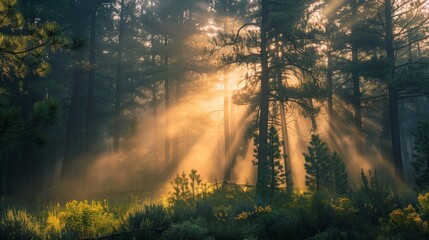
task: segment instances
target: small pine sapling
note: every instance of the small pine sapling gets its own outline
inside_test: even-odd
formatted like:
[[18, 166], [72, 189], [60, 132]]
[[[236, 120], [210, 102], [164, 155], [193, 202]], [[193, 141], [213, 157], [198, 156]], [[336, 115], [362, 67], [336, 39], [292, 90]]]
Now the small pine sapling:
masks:
[[190, 182], [189, 182], [192, 194], [192, 199], [195, 200], [195, 197], [200, 193], [198, 193], [202, 187], [202, 182], [201, 178], [199, 174], [197, 174], [197, 170], [193, 169], [192, 168], [190, 175], [189, 173], [189, 178]]
[[171, 182], [171, 184], [173, 188], [173, 193], [170, 193], [169, 202], [172, 203], [176, 203], [180, 201], [186, 202], [191, 196], [191, 193], [189, 185], [189, 180], [185, 172], [181, 172], [183, 173], [181, 175], [177, 174], [175, 178]]
[[306, 180], [305, 184], [310, 190], [315, 191], [319, 191], [325, 185], [322, 180], [326, 180], [325, 175], [327, 175], [327, 169], [329, 165], [330, 156], [328, 150], [326, 143], [323, 142], [318, 135], [312, 134], [310, 144], [308, 147], [308, 153], [304, 153], [306, 174], [305, 178]]
[[322, 141], [318, 135], [313, 134], [311, 137], [310, 146], [308, 146], [308, 153], [304, 153], [306, 174], [306, 186], [313, 191], [327, 190], [333, 193], [340, 194], [348, 193], [348, 175], [343, 161], [341, 157], [338, 153], [334, 152], [330, 154], [326, 143]]

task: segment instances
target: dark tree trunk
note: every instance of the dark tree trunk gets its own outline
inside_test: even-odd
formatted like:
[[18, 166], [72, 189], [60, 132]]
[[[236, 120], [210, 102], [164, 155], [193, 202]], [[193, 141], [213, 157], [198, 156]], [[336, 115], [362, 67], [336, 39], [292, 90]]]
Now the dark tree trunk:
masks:
[[[351, 44], [352, 52], [352, 73], [353, 95], [353, 100], [354, 120], [354, 124], [357, 130], [360, 132], [362, 131], [361, 108], [361, 96], [360, 87], [358, 66], [359, 62], [358, 56], [359, 52], [359, 49], [356, 43], [357, 35], [358, 33], [356, 23], [352, 27], [351, 31], [352, 40]], [[358, 9], [357, 2], [353, 0], [352, 3], [352, 18], [356, 20]]]
[[[186, 67], [184, 55], [184, 47], [185, 43], [184, 41], [185, 37], [182, 32], [181, 32], [175, 40], [175, 44], [177, 44], [178, 50], [177, 63], [179, 68], [178, 75], [176, 79], [175, 98], [175, 117], [181, 118], [181, 107], [182, 89], [182, 85], [186, 79]], [[180, 130], [174, 122], [173, 127], [174, 125], [173, 149], [172, 148], [173, 154], [173, 161], [176, 166], [182, 158], [180, 148], [180, 140], [181, 128]], [[183, 27], [185, 23], [184, 20], [184, 16], [185, 12], [182, 10], [180, 14], [178, 19], [179, 29]]]
[[1, 180], [1, 194], [0, 196], [6, 196], [7, 192], [7, 188], [8, 172], [8, 160], [4, 153], [0, 152], [0, 163], [2, 164], [1, 173], [2, 173]]
[[282, 135], [283, 145], [282, 143], [284, 157], [283, 155], [285, 169], [286, 181], [287, 190], [289, 193], [293, 192], [293, 177], [292, 173], [293, 171], [291, 162], [290, 151], [290, 144], [289, 140], [288, 133], [286, 118], [285, 104], [281, 101], [279, 101], [281, 124]]
[[395, 174], [401, 182], [404, 180], [402, 157], [401, 147], [400, 124], [399, 112], [398, 99], [398, 92], [396, 87], [394, 83], [392, 83], [394, 71], [395, 63], [395, 58], [393, 40], [392, 5], [391, 0], [385, 0], [385, 10], [386, 32], [386, 44], [387, 58], [389, 62], [390, 66], [390, 71], [387, 77], [388, 90], [389, 102], [389, 113], [391, 136], [392, 151], [393, 155], [393, 159], [395, 170]]
[[[281, 126], [282, 137], [283, 145], [282, 143], [283, 152], [284, 156], [283, 156], [285, 172], [285, 177], [287, 189], [288, 194], [293, 192], [293, 181], [292, 170], [290, 154], [289, 147], [290, 145], [288, 135], [287, 123], [286, 118], [286, 114], [285, 105], [283, 101], [279, 101], [280, 114]], [[277, 83], [279, 88], [283, 86], [282, 72], [281, 68], [277, 74]], [[287, 86], [287, 78], [285, 81], [285, 85]]]
[[[172, 148], [173, 162], [174, 164], [178, 164], [180, 160], [181, 156], [180, 155], [180, 130], [178, 127], [178, 125], [173, 122], [174, 133], [173, 140], [173, 150]], [[182, 76], [178, 76], [177, 81], [176, 79], [175, 98], [175, 117], [180, 118], [181, 116], [180, 105], [181, 101], [182, 87]]]
[[[164, 148], [165, 154], [165, 167], [167, 168], [171, 161], [171, 151], [170, 147], [171, 143], [170, 137], [171, 125], [171, 118], [170, 89], [170, 80], [168, 76], [166, 76], [166, 78], [164, 82], [165, 102], [165, 150]], [[165, 71], [168, 72], [169, 63], [169, 59], [167, 55], [164, 58]], [[166, 38], [164, 43], [165, 47], [169, 46]]]
[[224, 176], [224, 181], [231, 181], [232, 177], [233, 166], [231, 160], [231, 145], [230, 124], [230, 111], [229, 90], [229, 73], [225, 73], [227, 74], [224, 74], [224, 108], [224, 142], [224, 160], [226, 168], [226, 170]]
[[152, 84], [152, 95], [153, 115], [153, 137], [154, 141], [153, 148], [153, 157], [156, 162], [158, 159], [158, 126], [157, 119], [158, 121], [157, 96], [158, 91], [157, 86], [157, 82], [154, 80]]
[[354, 124], [357, 130], [360, 132], [362, 131], [361, 109], [361, 95], [360, 88], [359, 75], [357, 69], [356, 71], [356, 67], [358, 63], [358, 50], [354, 43], [352, 49], [352, 61], [353, 69], [352, 73], [353, 93], [353, 99], [354, 119]]
[[62, 166], [62, 173], [61, 175], [62, 181], [77, 179], [79, 174], [78, 169], [82, 152], [80, 139], [82, 127], [82, 113], [83, 83], [84, 73], [82, 68], [78, 65], [79, 57], [76, 57], [75, 64], [73, 72], [73, 87], [71, 100], [67, 124], [65, 154]]
[[267, 183], [268, 183], [267, 175], [268, 171], [268, 155], [267, 146], [269, 108], [269, 81], [268, 58], [267, 48], [268, 42], [268, 18], [269, 14], [268, 7], [268, 0], [261, 0], [261, 13], [262, 21], [261, 19], [260, 39], [261, 43], [260, 50], [261, 72], [260, 113], [259, 119], [258, 160], [258, 173], [256, 187], [256, 195], [258, 200], [265, 200], [269, 195]]
[[[76, 181], [81, 178], [79, 170], [82, 163], [82, 155], [85, 145], [82, 144], [83, 112], [82, 113], [83, 106], [84, 78], [85, 76], [83, 68], [79, 64], [82, 60], [82, 48], [74, 49], [73, 55], [74, 64], [73, 73], [73, 83], [71, 99], [66, 128], [66, 142], [64, 156], [61, 171], [61, 179], [62, 185], [68, 181]], [[94, 6], [90, 5], [82, 5], [82, 2], [78, 2], [70, 1], [70, 5], [74, 8], [75, 14], [70, 20], [72, 27], [74, 38], [82, 40], [85, 35], [85, 28], [88, 16], [94, 12], [88, 10]], [[97, 1], [98, 7], [101, 3], [101, 1]]]
[[[224, 113], [224, 152], [224, 159], [225, 167], [224, 178], [224, 182], [228, 182], [232, 180], [232, 175], [235, 163], [232, 158], [233, 158], [231, 148], [232, 141], [231, 134], [230, 125], [231, 127], [230, 115], [232, 108], [230, 101], [230, 81], [229, 76], [230, 78], [229, 68], [227, 68], [224, 74], [224, 102], [224, 109], [223, 107]], [[224, 32], [228, 31], [227, 23], [224, 23]], [[225, 4], [224, 12], [226, 13], [228, 10]]]
[[327, 102], [328, 100], [328, 113], [329, 119], [331, 122], [333, 115], [333, 81], [332, 77], [333, 73], [332, 66], [332, 51], [330, 46], [328, 46], [327, 55], [327, 70], [326, 75], [327, 79], [328, 97]]
[[116, 81], [115, 101], [114, 118], [113, 141], [113, 151], [119, 154], [120, 148], [121, 113], [122, 89], [122, 84], [123, 62], [123, 46], [125, 22], [124, 16], [125, 8], [125, 1], [121, 0], [120, 7], [121, 8], [120, 12], [120, 16], [118, 28], [118, 39], [117, 58]]
[[91, 21], [90, 44], [90, 66], [88, 86], [87, 110], [86, 119], [86, 138], [85, 142], [86, 146], [86, 154], [88, 158], [94, 153], [94, 142], [95, 140], [94, 135], [95, 129], [94, 120], [94, 103], [95, 81], [95, 65], [96, 43], [96, 12], [95, 10], [91, 17]]

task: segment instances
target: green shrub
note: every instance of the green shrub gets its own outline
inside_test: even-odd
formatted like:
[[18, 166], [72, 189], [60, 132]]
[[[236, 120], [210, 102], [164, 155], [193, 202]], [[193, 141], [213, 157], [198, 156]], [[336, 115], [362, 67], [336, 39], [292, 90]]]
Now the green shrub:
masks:
[[0, 225], [0, 239], [4, 240], [15, 239], [41, 239], [42, 235], [40, 229], [40, 225], [36, 222], [34, 218], [27, 214], [25, 210], [21, 210], [9, 209], [3, 214], [5, 215], [1, 218]]
[[174, 224], [171, 225], [169, 229], [162, 234], [163, 239], [168, 240], [201, 240], [208, 239], [207, 233], [208, 235], [208, 233], [207, 229], [203, 228], [197, 224], [189, 221], [185, 221], [185, 222]]
[[228, 240], [245, 239], [252, 239], [253, 233], [252, 226], [246, 221], [244, 222], [240, 221], [227, 222], [211, 221], [204, 224], [204, 228], [208, 230], [208, 235], [216, 239]]
[[399, 208], [403, 205], [402, 201], [397, 193], [388, 189], [377, 177], [377, 172], [371, 173], [373, 172], [369, 171], [367, 176], [361, 169], [361, 176], [363, 185], [360, 189], [353, 193], [352, 197], [354, 206], [358, 213], [360, 217], [363, 221], [367, 221], [369, 225], [379, 224], [379, 219], [388, 216], [389, 213], [395, 209]]
[[66, 203], [65, 210], [61, 211], [58, 215], [60, 227], [64, 232], [77, 238], [93, 238], [98, 236], [111, 234], [117, 227], [118, 223], [113, 214], [108, 211], [107, 202], [93, 201], [89, 204], [88, 201], [78, 201], [74, 200], [74, 201]]
[[349, 237], [347, 234], [347, 233], [341, 231], [339, 228], [335, 227], [332, 227], [328, 228], [324, 231], [318, 233], [310, 239], [313, 240], [329, 240], [334, 239], [343, 240], [350, 239], [354, 239], [356, 238]]
[[163, 206], [154, 204], [145, 205], [143, 204], [139, 204], [133, 206], [128, 209], [122, 217], [122, 224], [124, 229], [128, 231], [135, 231], [141, 229], [147, 228], [160, 229], [160, 230], [165, 229], [169, 226], [171, 221], [168, 214], [166, 210]]
[[174, 192], [170, 192], [170, 195], [168, 199], [169, 203], [173, 205], [181, 202], [182, 204], [186, 203], [189, 204], [193, 202], [194, 200], [199, 198], [205, 194], [207, 190], [206, 184], [202, 183], [201, 177], [197, 172], [197, 170], [192, 169], [188, 175], [183, 171], [181, 175], [177, 174], [175, 178], [170, 182]]
[[214, 210], [213, 203], [206, 198], [202, 198], [202, 199], [197, 200], [195, 204], [195, 210], [194, 210], [198, 218], [199, 217], [208, 220], [215, 220], [215, 215]]
[[428, 192], [423, 195], [424, 194], [419, 194], [417, 200], [418, 198], [419, 205], [418, 207], [422, 217], [423, 218], [428, 221], [429, 221], [429, 192]]
[[344, 229], [353, 229], [358, 225], [360, 225], [360, 220], [357, 216], [358, 212], [353, 205], [352, 200], [346, 197], [341, 197], [339, 198], [333, 199], [330, 204], [331, 209], [332, 207], [333, 213], [333, 225], [343, 230]]
[[416, 212], [416, 210], [410, 203], [406, 208], [393, 210], [389, 215], [388, 219], [382, 220], [381, 225], [382, 233], [381, 238], [398, 239], [428, 239], [429, 235], [429, 223], [421, 218], [420, 214]]

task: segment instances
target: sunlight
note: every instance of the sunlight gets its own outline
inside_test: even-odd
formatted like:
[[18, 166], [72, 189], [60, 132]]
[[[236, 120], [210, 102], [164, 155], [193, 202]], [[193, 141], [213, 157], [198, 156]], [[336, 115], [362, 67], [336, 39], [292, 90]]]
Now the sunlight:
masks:
[[[161, 113], [156, 120], [158, 132], [154, 132], [153, 124], [155, 120], [149, 112], [142, 112], [137, 132], [126, 144], [127, 151], [119, 154], [108, 154], [98, 159], [88, 169], [85, 191], [94, 192], [143, 191], [147, 189], [154, 190], [156, 195], [165, 194], [169, 185], [169, 180], [175, 177], [176, 173], [188, 172], [192, 169], [197, 169], [203, 179], [210, 181], [223, 181], [226, 165], [224, 151], [223, 116], [223, 84], [218, 83], [218, 77], [214, 76], [206, 82], [212, 86], [212, 91], [207, 91], [194, 95], [191, 99], [184, 101], [170, 109], [169, 115], [175, 117], [169, 129], [164, 127], [167, 113]], [[231, 111], [232, 116], [231, 128], [233, 132], [231, 147], [232, 151], [236, 151], [240, 148], [246, 148], [237, 153], [237, 159], [232, 167], [233, 176], [232, 180], [238, 183], [255, 182], [255, 168], [252, 164], [253, 154], [253, 144], [244, 142], [242, 137], [247, 127], [245, 116], [247, 107], [234, 105], [233, 107]], [[172, 142], [179, 138], [180, 149], [178, 162], [165, 162], [164, 157], [165, 150], [164, 146], [165, 138]], [[231, 89], [238, 89], [241, 69], [235, 69], [226, 75], [230, 78]], [[157, 139], [153, 138], [154, 134], [159, 135]], [[157, 153], [153, 153], [156, 145]]]
[[345, 0], [332, 0], [334, 1], [329, 1], [329, 3], [326, 7], [324, 12], [325, 16], [329, 16], [333, 14], [338, 8], [344, 4]]

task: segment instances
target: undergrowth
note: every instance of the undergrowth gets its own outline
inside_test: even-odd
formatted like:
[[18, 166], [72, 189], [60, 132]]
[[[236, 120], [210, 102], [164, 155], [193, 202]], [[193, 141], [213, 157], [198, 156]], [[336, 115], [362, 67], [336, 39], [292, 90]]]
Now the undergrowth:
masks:
[[71, 201], [62, 206], [58, 204], [50, 207], [44, 214], [30, 214], [24, 209], [4, 208], [0, 221], [0, 239], [94, 239], [110, 235], [114, 239], [284, 239], [428, 239], [429, 217], [429, 193], [421, 193], [412, 198], [406, 193], [391, 190], [383, 185], [377, 178], [375, 173], [366, 174], [362, 172], [362, 188], [343, 195], [339, 195], [324, 191], [297, 193], [288, 193], [282, 190], [276, 191], [269, 201], [262, 203], [255, 200], [254, 190], [247, 185], [223, 184], [212, 184], [203, 182], [197, 172], [193, 170], [190, 174], [180, 173], [172, 181], [172, 191], [164, 201], [152, 202], [141, 200], [134, 196], [126, 204], [110, 209], [108, 201]]

